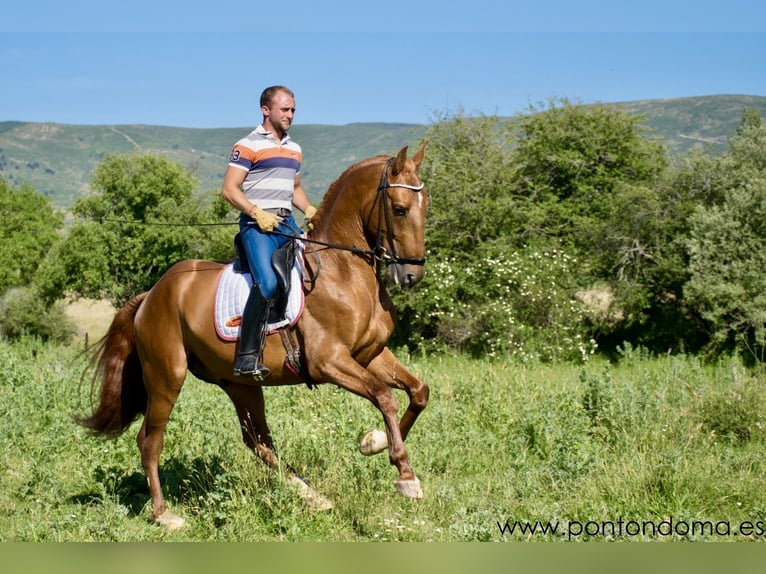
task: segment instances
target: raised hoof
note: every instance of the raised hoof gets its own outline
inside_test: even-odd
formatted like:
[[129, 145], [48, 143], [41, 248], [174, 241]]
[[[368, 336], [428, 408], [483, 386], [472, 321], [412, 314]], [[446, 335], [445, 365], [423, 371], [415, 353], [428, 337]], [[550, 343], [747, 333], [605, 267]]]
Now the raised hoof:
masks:
[[185, 520], [169, 511], [167, 510], [153, 520], [154, 522], [169, 531], [175, 531], [181, 529], [185, 524]]
[[366, 433], [361, 440], [359, 450], [365, 456], [369, 456], [380, 453], [388, 448], [387, 436], [385, 432], [378, 430], [371, 430]]
[[416, 478], [409, 480], [403, 480], [397, 479], [394, 483], [397, 491], [402, 495], [408, 498], [415, 499], [423, 499], [423, 492], [420, 486], [420, 481]]
[[295, 475], [287, 476], [287, 482], [292, 485], [295, 486], [299, 495], [307, 504], [310, 510], [322, 512], [332, 510], [333, 506], [332, 502], [328, 499], [315, 491], [310, 487], [299, 477]]

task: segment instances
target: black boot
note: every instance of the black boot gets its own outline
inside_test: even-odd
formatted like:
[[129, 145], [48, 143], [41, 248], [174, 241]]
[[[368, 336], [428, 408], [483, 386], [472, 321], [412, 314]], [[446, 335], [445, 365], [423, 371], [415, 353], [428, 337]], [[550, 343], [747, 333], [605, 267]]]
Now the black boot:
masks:
[[260, 355], [264, 344], [267, 319], [272, 300], [266, 300], [261, 293], [260, 289], [257, 284], [252, 286], [243, 312], [237, 354], [233, 371], [235, 376], [251, 376], [261, 381], [269, 372], [269, 368], [260, 363]]

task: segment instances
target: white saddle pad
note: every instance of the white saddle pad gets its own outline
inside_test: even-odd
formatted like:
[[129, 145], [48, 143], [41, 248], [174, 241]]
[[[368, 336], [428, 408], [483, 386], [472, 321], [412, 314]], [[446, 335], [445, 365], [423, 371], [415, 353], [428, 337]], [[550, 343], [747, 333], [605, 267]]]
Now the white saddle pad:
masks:
[[[250, 273], [241, 274], [233, 272], [233, 264], [229, 264], [221, 273], [216, 291], [215, 311], [214, 324], [219, 337], [225, 340], [234, 341], [239, 338], [242, 313], [253, 283]], [[291, 271], [291, 287], [286, 308], [285, 318], [277, 323], [268, 323], [267, 332], [273, 332], [287, 325], [293, 325], [298, 319], [303, 309], [304, 299], [300, 267], [297, 260]]]

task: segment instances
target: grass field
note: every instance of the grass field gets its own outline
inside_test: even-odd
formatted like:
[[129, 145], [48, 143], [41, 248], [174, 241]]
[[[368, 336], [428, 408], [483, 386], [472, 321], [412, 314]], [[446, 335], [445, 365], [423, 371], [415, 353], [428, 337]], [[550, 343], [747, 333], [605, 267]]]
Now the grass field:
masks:
[[358, 453], [358, 439], [365, 430], [380, 426], [379, 414], [365, 401], [328, 385], [313, 391], [303, 387], [265, 389], [269, 418], [279, 454], [335, 505], [330, 512], [312, 512], [282, 476], [267, 469], [241, 442], [232, 406], [220, 390], [190, 377], [170, 420], [160, 470], [171, 509], [187, 519], [187, 527], [171, 534], [149, 523], [149, 499], [135, 443], [136, 423], [120, 438], [107, 442], [91, 437], [70, 418], [87, 407], [88, 386], [79, 380], [87, 361], [78, 348], [28, 342], [0, 344], [0, 541], [386, 541], [653, 540], [744, 540], [765, 538], [766, 498], [762, 479], [766, 465], [766, 391], [763, 373], [749, 371], [734, 359], [707, 366], [688, 356], [648, 357], [638, 351], [628, 351], [617, 365], [595, 359], [586, 365], [515, 365], [450, 356], [408, 358], [406, 364], [431, 386], [431, 401], [407, 441], [410, 457], [426, 497], [415, 502], [396, 495], [392, 482], [397, 475], [384, 454], [367, 459]]

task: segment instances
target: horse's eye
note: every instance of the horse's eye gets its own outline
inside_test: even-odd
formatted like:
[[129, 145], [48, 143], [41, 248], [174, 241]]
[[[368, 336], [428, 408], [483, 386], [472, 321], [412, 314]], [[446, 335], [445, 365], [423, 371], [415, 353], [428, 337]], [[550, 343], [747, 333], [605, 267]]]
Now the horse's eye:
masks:
[[408, 214], [408, 209], [404, 207], [398, 206], [393, 206], [393, 212], [395, 216], [400, 217], [404, 217]]

